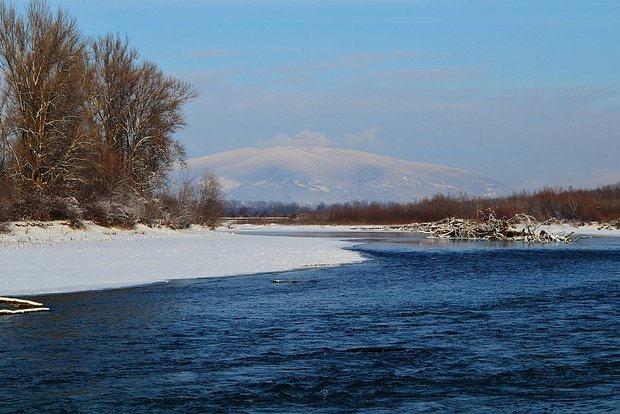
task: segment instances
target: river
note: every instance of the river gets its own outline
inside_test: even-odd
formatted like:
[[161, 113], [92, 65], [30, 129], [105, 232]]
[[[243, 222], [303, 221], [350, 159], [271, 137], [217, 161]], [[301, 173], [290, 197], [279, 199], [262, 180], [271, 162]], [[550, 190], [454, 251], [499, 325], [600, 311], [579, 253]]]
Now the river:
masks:
[[52, 308], [50, 313], [0, 317], [0, 412], [97, 412], [232, 412], [236, 413], [353, 412], [383, 413], [440, 412], [504, 413], [525, 412], [620, 412], [620, 238], [583, 239], [572, 245], [433, 242], [421, 239], [385, 236], [360, 242], [355, 248], [368, 258], [367, 262], [331, 268], [318, 268], [282, 273], [177, 281], [133, 288], [41, 296], [36, 297]]

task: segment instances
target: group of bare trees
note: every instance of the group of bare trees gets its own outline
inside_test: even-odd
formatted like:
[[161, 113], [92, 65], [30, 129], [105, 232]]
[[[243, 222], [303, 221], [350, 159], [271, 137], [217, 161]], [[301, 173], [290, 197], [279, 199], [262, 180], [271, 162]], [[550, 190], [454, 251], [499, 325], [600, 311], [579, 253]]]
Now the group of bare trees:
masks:
[[606, 223], [611, 227], [620, 228], [620, 182], [593, 189], [560, 189], [545, 188], [530, 193], [524, 192], [496, 198], [438, 195], [407, 204], [368, 202], [357, 202], [329, 205], [319, 205], [312, 211], [305, 211], [296, 222], [307, 224], [383, 224], [387, 225], [434, 222], [453, 217], [480, 221], [480, 211], [492, 210], [497, 217], [504, 218], [526, 215], [532, 216], [541, 221], [567, 221], [575, 223], [595, 222]]
[[182, 109], [184, 104], [196, 98], [196, 93], [188, 83], [166, 75], [152, 62], [142, 60], [127, 39], [117, 34], [110, 34], [93, 39], [82, 35], [75, 20], [62, 9], [53, 12], [43, 0], [31, 0], [23, 12], [0, 0], [0, 176], [1, 186], [9, 186], [19, 194], [36, 194], [75, 198], [80, 200], [119, 195], [146, 198], [163, 190], [167, 173], [173, 164], [184, 157], [183, 147], [174, 138], [174, 133], [185, 125]]

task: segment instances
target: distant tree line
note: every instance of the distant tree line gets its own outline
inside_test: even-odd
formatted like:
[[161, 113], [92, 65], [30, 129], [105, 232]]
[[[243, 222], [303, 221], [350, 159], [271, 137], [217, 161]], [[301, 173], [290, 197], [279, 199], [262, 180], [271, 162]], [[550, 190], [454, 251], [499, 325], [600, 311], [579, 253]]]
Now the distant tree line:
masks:
[[620, 183], [591, 190], [545, 188], [531, 193], [523, 192], [504, 197], [494, 198], [438, 195], [410, 203], [389, 203], [357, 201], [328, 205], [322, 204], [312, 207], [295, 204], [251, 202], [253, 203], [227, 202], [225, 208], [225, 215], [245, 218], [250, 217], [287, 217], [290, 223], [305, 224], [404, 224], [418, 222], [430, 222], [452, 217], [475, 220], [480, 218], [479, 212], [489, 209], [495, 211], [496, 216], [508, 218], [520, 213], [528, 214], [541, 221], [550, 220], [578, 222], [589, 222], [610, 223], [620, 229]]
[[[75, 20], [63, 10], [52, 11], [45, 1], [31, 0], [22, 14], [11, 4], [0, 2], [0, 221], [24, 219], [72, 219], [91, 218], [109, 224], [131, 225], [138, 220], [166, 219], [175, 222], [172, 212], [195, 210], [193, 216], [199, 221], [211, 222], [205, 214], [220, 214], [219, 185], [214, 175], [208, 175], [199, 183], [186, 185], [174, 193], [166, 187], [167, 174], [174, 164], [184, 160], [184, 148], [174, 137], [175, 132], [184, 127], [183, 105], [197, 97], [196, 91], [186, 82], [164, 74], [154, 63], [142, 59], [126, 38], [114, 33], [91, 39], [82, 35]], [[215, 205], [206, 207], [203, 203], [215, 200]]]
[[268, 202], [264, 201], [253, 201], [225, 200], [223, 204], [223, 215], [227, 217], [252, 218], [267, 218], [271, 217], [295, 219], [303, 214], [314, 211], [313, 207], [293, 202], [288, 203], [273, 201]]

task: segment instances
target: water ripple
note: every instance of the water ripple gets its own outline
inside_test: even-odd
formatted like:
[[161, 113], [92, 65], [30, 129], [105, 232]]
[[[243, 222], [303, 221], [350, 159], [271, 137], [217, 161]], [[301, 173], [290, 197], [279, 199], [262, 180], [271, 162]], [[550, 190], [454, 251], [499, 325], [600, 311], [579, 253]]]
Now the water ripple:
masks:
[[[371, 260], [367, 263], [329, 269], [313, 269], [286, 274], [225, 278], [214, 281], [187, 281], [129, 289], [50, 296], [42, 299], [54, 312], [21, 318], [0, 318], [0, 370], [4, 379], [0, 394], [0, 412], [287, 412], [470, 412], [481, 413], [558, 412], [620, 412], [620, 247], [607, 240], [598, 249], [595, 240], [585, 247], [555, 248], [435, 246], [392, 249], [386, 244], [359, 247]], [[296, 284], [273, 284], [273, 279], [294, 279]]]

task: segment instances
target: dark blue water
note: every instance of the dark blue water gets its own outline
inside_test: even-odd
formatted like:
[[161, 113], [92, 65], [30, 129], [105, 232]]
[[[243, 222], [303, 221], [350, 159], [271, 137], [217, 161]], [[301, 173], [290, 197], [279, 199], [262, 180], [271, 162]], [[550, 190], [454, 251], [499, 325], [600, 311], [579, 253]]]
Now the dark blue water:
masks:
[[[41, 298], [53, 312], [0, 318], [0, 412], [32, 413], [199, 412], [462, 412], [505, 413], [550, 412], [620, 412], [620, 239], [594, 239], [567, 246], [536, 247], [527, 245], [374, 243], [358, 246], [370, 260], [358, 265], [275, 274], [175, 282], [131, 289], [56, 295]], [[271, 283], [275, 279], [291, 280], [296, 283]]]

